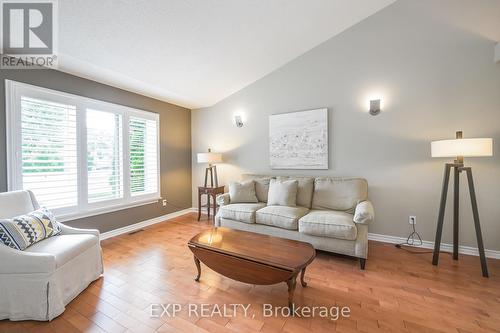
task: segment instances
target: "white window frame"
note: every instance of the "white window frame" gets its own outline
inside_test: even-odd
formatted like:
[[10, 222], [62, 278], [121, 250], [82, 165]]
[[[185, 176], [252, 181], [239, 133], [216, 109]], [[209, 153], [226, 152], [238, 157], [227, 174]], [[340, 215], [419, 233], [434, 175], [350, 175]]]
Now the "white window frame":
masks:
[[[156, 202], [161, 199], [160, 141], [160, 123], [159, 114], [116, 104], [71, 94], [5, 79], [6, 108], [7, 173], [8, 191], [23, 190], [21, 168], [22, 164], [21, 147], [22, 143], [21, 122], [21, 96], [24, 96], [76, 106], [77, 146], [78, 175], [77, 183], [78, 203], [76, 207], [70, 207], [59, 209], [54, 209], [54, 213], [60, 221], [66, 221], [106, 213]], [[103, 201], [88, 204], [87, 171], [87, 146], [86, 109], [92, 109], [122, 115], [123, 182], [123, 198]], [[131, 196], [130, 189], [129, 116], [133, 116], [156, 121], [157, 143], [156, 147], [157, 159], [157, 192], [143, 195]]]

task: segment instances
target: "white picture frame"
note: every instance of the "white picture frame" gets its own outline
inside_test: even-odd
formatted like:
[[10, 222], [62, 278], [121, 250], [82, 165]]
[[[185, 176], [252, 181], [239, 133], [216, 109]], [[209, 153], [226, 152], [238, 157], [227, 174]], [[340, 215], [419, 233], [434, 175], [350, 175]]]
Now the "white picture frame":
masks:
[[269, 115], [269, 147], [270, 165], [271, 169], [306, 169], [325, 170], [329, 168], [328, 114], [328, 108], [317, 109], [280, 114]]

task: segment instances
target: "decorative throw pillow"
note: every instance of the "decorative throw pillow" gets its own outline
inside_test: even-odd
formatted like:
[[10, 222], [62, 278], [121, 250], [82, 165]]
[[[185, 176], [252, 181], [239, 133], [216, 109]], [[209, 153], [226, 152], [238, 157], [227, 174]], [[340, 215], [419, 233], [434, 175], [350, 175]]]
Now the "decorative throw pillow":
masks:
[[297, 198], [298, 182], [297, 180], [283, 180], [271, 179], [269, 189], [268, 200], [267, 205], [270, 206], [274, 205], [281, 206], [288, 206], [295, 207]]
[[254, 180], [255, 182], [256, 195], [259, 202], [267, 202], [268, 198], [269, 186], [271, 178], [271, 177], [267, 176], [248, 174], [243, 174], [242, 177], [242, 181]]
[[61, 232], [61, 227], [51, 212], [45, 208], [41, 208], [30, 213], [9, 219], [0, 219], [0, 243], [18, 250], [24, 250], [28, 247], [42, 240], [58, 234]]
[[286, 176], [280, 176], [276, 178], [281, 181], [286, 180], [298, 180], [297, 199], [296, 205], [304, 207], [311, 208], [311, 204], [313, 195], [314, 183], [314, 177], [302, 176], [292, 176], [294, 177]]
[[256, 178], [258, 179], [254, 179], [255, 183], [256, 195], [259, 202], [267, 202], [268, 198], [269, 186], [271, 178]]
[[229, 185], [230, 203], [257, 203], [258, 201], [256, 194], [255, 183], [252, 179], [251, 181], [241, 182], [242, 183], [234, 182], [230, 182]]

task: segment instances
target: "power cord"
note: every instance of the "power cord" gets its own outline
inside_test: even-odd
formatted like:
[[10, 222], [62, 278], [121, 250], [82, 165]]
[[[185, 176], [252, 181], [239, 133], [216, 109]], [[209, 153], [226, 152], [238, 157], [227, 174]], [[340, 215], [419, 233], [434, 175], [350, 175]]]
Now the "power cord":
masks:
[[411, 253], [416, 254], [422, 254], [433, 253], [433, 251], [412, 251], [402, 246], [418, 247], [423, 245], [423, 242], [419, 234], [416, 230], [415, 224], [412, 224], [412, 231], [407, 238], [406, 242], [398, 244], [395, 244], [395, 248], [402, 249]]
[[[408, 237], [406, 242], [405, 243], [397, 244], [399, 245], [418, 246], [422, 246], [423, 244], [423, 242], [419, 234], [416, 230], [415, 224], [413, 222], [412, 227], [412, 231]], [[418, 244], [415, 243], [418, 241]]]

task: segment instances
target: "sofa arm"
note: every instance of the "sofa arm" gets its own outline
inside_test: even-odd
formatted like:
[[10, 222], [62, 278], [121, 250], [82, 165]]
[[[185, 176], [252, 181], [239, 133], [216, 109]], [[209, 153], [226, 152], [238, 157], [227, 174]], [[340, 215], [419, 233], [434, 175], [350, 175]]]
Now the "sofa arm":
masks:
[[374, 208], [371, 202], [369, 201], [363, 201], [359, 203], [358, 203], [355, 209], [355, 212], [353, 220], [355, 223], [362, 224], [367, 224], [373, 221], [375, 216], [374, 213]]
[[224, 206], [229, 204], [230, 202], [230, 197], [229, 193], [225, 193], [225, 194], [218, 195], [216, 198], [216, 203], [220, 206]]
[[56, 260], [54, 255], [43, 253], [34, 253], [17, 250], [1, 244], [0, 247], [0, 262], [2, 263], [0, 266], [0, 274], [20, 274], [43, 273], [48, 273], [53, 272], [56, 268]]
[[99, 231], [96, 229], [81, 229], [68, 226], [62, 223], [59, 223], [61, 227], [61, 233], [62, 235], [81, 234], [91, 234], [96, 236], [99, 237]]

